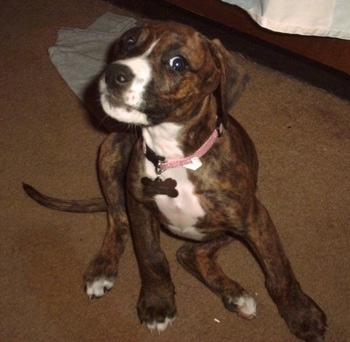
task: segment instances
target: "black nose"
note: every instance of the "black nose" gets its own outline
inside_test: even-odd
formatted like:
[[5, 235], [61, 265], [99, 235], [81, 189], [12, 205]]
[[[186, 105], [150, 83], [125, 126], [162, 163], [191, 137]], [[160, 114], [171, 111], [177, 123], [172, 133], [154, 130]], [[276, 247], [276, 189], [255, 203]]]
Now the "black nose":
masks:
[[112, 63], [114, 64], [109, 65], [105, 71], [105, 80], [108, 87], [111, 88], [119, 87], [124, 86], [131, 82], [134, 76], [134, 75], [128, 66], [127, 66], [123, 64], [116, 63]]

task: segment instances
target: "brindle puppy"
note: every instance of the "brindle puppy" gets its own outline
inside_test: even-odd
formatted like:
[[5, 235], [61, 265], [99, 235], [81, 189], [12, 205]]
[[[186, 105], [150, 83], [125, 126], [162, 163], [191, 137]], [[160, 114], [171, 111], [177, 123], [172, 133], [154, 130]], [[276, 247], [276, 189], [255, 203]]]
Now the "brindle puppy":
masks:
[[98, 164], [100, 181], [104, 198], [82, 201], [64, 201], [44, 196], [29, 186], [24, 186], [27, 193], [38, 202], [53, 209], [83, 212], [107, 210], [108, 224], [106, 235], [101, 249], [86, 271], [85, 278], [87, 292], [90, 297], [99, 297], [112, 287], [118, 270], [118, 264], [131, 228], [142, 284], [138, 305], [138, 317], [151, 329], [164, 330], [176, 317], [175, 293], [167, 261], [159, 243], [160, 226], [164, 226], [173, 233], [188, 240], [177, 252], [178, 260], [185, 268], [221, 298], [226, 308], [249, 320], [255, 316], [256, 302], [239, 284], [228, 277], [217, 263], [217, 256], [220, 249], [238, 237], [249, 245], [260, 262], [266, 277], [266, 287], [293, 334], [309, 342], [321, 339], [325, 332], [326, 316], [314, 301], [302, 291], [284, 251], [274, 226], [267, 211], [256, 196], [258, 163], [253, 143], [244, 130], [229, 114], [246, 81], [245, 74], [218, 40], [211, 41], [188, 26], [166, 22], [151, 22], [126, 32], [118, 41], [115, 52], [115, 61], [107, 67], [100, 80], [101, 103], [106, 113], [116, 120], [141, 127], [142, 138], [126, 132], [111, 133], [101, 146]]

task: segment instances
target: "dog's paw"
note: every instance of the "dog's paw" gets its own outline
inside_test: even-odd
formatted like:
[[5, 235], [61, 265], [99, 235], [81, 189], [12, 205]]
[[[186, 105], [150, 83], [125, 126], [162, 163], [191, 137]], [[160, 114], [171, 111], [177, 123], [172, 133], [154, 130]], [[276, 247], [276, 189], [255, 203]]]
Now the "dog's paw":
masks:
[[140, 296], [137, 309], [139, 318], [141, 322], [146, 324], [148, 328], [152, 331], [156, 329], [159, 332], [163, 331], [175, 320], [176, 316], [176, 309], [174, 295], [174, 291], [168, 288], [166, 289], [153, 289], [153, 291], [148, 291], [146, 292], [142, 291]]
[[245, 293], [240, 296], [235, 297], [229, 296], [227, 296], [223, 297], [223, 301], [226, 308], [231, 311], [237, 312], [238, 316], [242, 317], [242, 318], [250, 320], [256, 316], [256, 302], [254, 298], [249, 295]]
[[87, 295], [91, 298], [97, 298], [102, 296], [109, 290], [113, 287], [114, 283], [114, 278], [111, 278], [101, 277], [99, 278], [94, 280], [94, 281], [86, 283], [86, 291]]
[[285, 306], [279, 306], [279, 310], [281, 315], [285, 320], [291, 331], [299, 338], [311, 342], [322, 341], [327, 328], [327, 317], [320, 307], [309, 297], [303, 293], [298, 296], [294, 296], [292, 300]]
[[115, 279], [117, 275], [118, 267], [118, 260], [113, 253], [99, 252], [95, 258], [91, 261], [84, 275], [84, 279], [85, 287], [86, 292], [90, 298], [97, 298], [102, 296], [109, 290], [113, 287]]

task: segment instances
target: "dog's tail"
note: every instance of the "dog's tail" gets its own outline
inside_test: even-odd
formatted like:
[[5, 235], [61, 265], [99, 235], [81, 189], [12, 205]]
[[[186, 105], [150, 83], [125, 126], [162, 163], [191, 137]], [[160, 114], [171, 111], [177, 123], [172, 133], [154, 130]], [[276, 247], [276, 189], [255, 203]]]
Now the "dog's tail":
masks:
[[107, 211], [107, 204], [103, 198], [94, 198], [83, 200], [64, 200], [47, 196], [41, 193], [28, 184], [23, 183], [23, 188], [27, 195], [33, 199], [40, 204], [51, 209], [70, 212], [83, 213], [87, 213], [102, 212]]

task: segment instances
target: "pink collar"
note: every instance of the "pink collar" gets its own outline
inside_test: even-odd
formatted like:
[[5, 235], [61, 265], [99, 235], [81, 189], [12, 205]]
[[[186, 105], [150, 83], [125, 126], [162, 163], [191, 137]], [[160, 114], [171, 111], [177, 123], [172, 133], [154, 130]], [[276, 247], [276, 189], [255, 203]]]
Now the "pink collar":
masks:
[[198, 150], [190, 156], [182, 158], [166, 159], [165, 157], [159, 156], [151, 149], [150, 149], [143, 140], [143, 150], [145, 155], [147, 159], [153, 163], [155, 167], [157, 175], [159, 175], [168, 169], [186, 165], [191, 164], [193, 159], [198, 159], [207, 153], [214, 143], [218, 137], [222, 136], [223, 130], [223, 125], [220, 121], [217, 126], [214, 130], [210, 136]]

